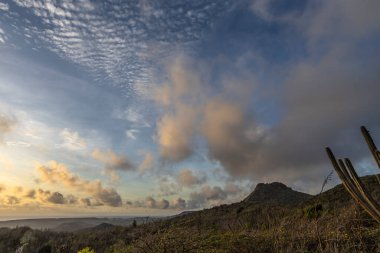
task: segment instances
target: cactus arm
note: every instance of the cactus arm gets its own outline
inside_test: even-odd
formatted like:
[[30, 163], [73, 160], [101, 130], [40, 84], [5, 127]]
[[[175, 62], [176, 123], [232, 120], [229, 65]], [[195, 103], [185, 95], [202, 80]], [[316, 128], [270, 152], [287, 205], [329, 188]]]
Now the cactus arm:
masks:
[[352, 164], [349, 159], [345, 160], [346, 164], [340, 159], [337, 161], [331, 149], [327, 147], [326, 151], [334, 168], [342, 182], [344, 187], [354, 200], [358, 204], [364, 209], [366, 210], [368, 214], [372, 217], [380, 224], [380, 209], [379, 205], [375, 202], [362, 183], [356, 173], [354, 169]]
[[361, 127], [361, 131], [364, 137], [371, 152], [379, 168], [380, 168], [380, 152], [377, 148], [368, 130], [363, 126]]
[[[377, 148], [368, 130], [363, 126], [361, 126], [361, 130], [362, 134], [365, 139], [370, 150], [377, 164], [379, 169], [380, 169], [380, 152]], [[376, 175], [376, 177], [380, 185], [380, 176], [378, 175]]]
[[346, 176], [336, 160], [334, 155], [330, 148], [327, 147], [326, 150], [329, 157], [332, 163], [334, 168], [342, 182], [347, 191], [358, 204], [362, 206], [363, 202], [360, 198], [360, 197], [353, 189], [352, 185], [349, 180]]
[[359, 178], [351, 162], [347, 157], [345, 160], [345, 161], [350, 174], [362, 196], [363, 196], [366, 201], [371, 207], [374, 212], [375, 212], [378, 219], [380, 222], [380, 206], [373, 198], [369, 193], [362, 182]]
[[[343, 180], [347, 182], [346, 183], [349, 189], [348, 190], [351, 195], [356, 197], [357, 203], [364, 207], [366, 207], [367, 206], [366, 201], [362, 194], [360, 193], [355, 185], [355, 183], [349, 174], [347, 169], [343, 161], [344, 160], [339, 159], [338, 162], [339, 165], [341, 169], [343, 176]], [[373, 213], [373, 211], [371, 208], [370, 212]]]

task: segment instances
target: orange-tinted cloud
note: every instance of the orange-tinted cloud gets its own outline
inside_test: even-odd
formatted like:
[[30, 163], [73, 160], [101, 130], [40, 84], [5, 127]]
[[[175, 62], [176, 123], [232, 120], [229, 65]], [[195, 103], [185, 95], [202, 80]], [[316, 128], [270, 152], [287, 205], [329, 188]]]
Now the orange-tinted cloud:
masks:
[[190, 187], [204, 183], [206, 181], [206, 177], [203, 175], [197, 175], [191, 170], [187, 169], [183, 169], [181, 170], [180, 170], [177, 177], [177, 181], [180, 186]]
[[201, 75], [193, 69], [194, 66], [189, 58], [183, 56], [179, 56], [169, 65], [168, 72], [168, 83], [157, 88], [153, 94], [153, 99], [160, 105], [165, 108], [166, 113], [160, 118], [157, 124], [157, 140], [160, 150], [161, 157], [168, 160], [175, 161], [183, 160], [192, 154], [192, 145], [194, 134], [196, 133], [199, 119], [200, 102], [203, 96], [201, 86]]
[[37, 171], [39, 176], [38, 181], [42, 183], [57, 184], [61, 184], [69, 189], [84, 192], [89, 194], [93, 197], [100, 202], [110, 206], [119, 206], [122, 204], [120, 195], [112, 188], [104, 188], [102, 184], [99, 180], [94, 180], [92, 181], [83, 179], [77, 175], [74, 174], [63, 164], [58, 163], [54, 161], [51, 161], [48, 166], [41, 166], [37, 167]]
[[135, 167], [129, 158], [126, 156], [119, 155], [110, 149], [108, 151], [104, 152], [98, 149], [95, 149], [92, 153], [92, 157], [97, 160], [105, 164], [106, 170], [125, 171], [130, 171], [135, 169]]

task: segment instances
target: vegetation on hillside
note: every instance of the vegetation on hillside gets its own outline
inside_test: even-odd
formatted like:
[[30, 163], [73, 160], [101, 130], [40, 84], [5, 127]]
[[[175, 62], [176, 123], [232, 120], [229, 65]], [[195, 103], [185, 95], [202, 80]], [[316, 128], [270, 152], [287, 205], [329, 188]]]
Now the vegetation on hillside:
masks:
[[[125, 252], [380, 252], [380, 227], [362, 208], [355, 204], [343, 187], [339, 185], [334, 188], [316, 196], [299, 201], [288, 199], [288, 203], [280, 202], [251, 202], [246, 200], [230, 205], [223, 205], [209, 209], [189, 213], [166, 220], [162, 220], [147, 224], [128, 227], [106, 226], [69, 233], [59, 233], [48, 231], [39, 231], [24, 227], [12, 229], [4, 228], [0, 229], [0, 252], [16, 252], [20, 253], [31, 252], [104, 252], [108, 253]], [[380, 200], [380, 190], [375, 176], [366, 176], [362, 181], [375, 199]], [[274, 193], [269, 186], [265, 191], [269, 196]]]

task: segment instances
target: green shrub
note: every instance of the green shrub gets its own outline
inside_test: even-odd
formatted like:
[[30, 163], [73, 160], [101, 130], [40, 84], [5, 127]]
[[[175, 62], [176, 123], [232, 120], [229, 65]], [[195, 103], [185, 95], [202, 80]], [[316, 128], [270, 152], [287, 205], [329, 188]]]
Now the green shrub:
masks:
[[316, 204], [314, 205], [306, 207], [303, 211], [304, 215], [304, 216], [308, 218], [309, 219], [316, 219], [320, 217], [323, 213], [323, 208], [322, 204]]
[[77, 253], [95, 253], [95, 251], [89, 247], [85, 247], [87, 248], [84, 248], [78, 251]]

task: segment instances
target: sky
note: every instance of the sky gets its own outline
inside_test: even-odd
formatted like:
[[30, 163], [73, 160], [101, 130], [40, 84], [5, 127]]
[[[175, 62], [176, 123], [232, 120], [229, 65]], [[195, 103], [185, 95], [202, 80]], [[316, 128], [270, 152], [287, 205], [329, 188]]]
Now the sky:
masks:
[[[360, 175], [377, 173], [377, 168], [360, 134], [359, 126], [366, 125], [375, 140], [380, 141], [380, 99], [380, 2], [376, 0], [287, 1], [265, 0], [162, 0], [101, 1], [79, 0], [0, 0], [0, 218], [15, 217], [117, 216], [122, 215], [166, 215], [240, 201], [252, 191], [257, 183], [279, 181], [299, 191], [315, 194], [320, 191], [324, 178], [333, 170], [323, 149], [328, 145], [341, 157], [350, 157]], [[334, 175], [327, 188], [339, 184], [339, 179]]]

